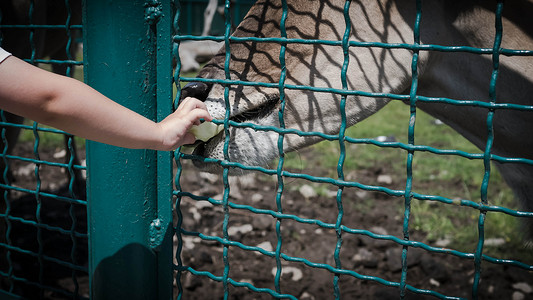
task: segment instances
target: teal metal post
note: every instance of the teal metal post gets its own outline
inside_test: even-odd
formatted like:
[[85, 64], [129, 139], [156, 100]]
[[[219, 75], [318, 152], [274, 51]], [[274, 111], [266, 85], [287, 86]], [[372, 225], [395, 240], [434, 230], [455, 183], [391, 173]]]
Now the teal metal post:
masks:
[[[172, 198], [170, 153], [147, 150], [132, 150], [91, 142], [87, 142], [89, 247], [89, 268], [91, 291], [91, 299], [170, 299], [172, 295], [172, 225], [171, 204]], [[169, 3], [163, 4], [154, 0], [86, 0], [84, 4], [84, 46], [86, 83], [115, 101], [153, 120], [158, 120], [170, 113], [172, 96], [171, 83], [171, 60], [170, 33], [172, 19]]]
[[[157, 207], [158, 217], [152, 224], [151, 241], [152, 247], [158, 252], [158, 299], [172, 299], [173, 291], [173, 240], [174, 232], [172, 208], [173, 210], [173, 171], [172, 167], [173, 157], [173, 153], [159, 151], [157, 159], [157, 184], [158, 200]], [[172, 101], [173, 97], [172, 41], [173, 29], [173, 8], [170, 0], [166, 0], [161, 3], [162, 14], [157, 22], [157, 121], [161, 121], [173, 111]]]

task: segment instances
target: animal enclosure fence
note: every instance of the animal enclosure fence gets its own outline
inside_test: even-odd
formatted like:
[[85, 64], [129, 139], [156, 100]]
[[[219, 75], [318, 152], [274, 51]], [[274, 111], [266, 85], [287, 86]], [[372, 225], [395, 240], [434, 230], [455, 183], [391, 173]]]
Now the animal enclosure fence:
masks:
[[[86, 264], [87, 246], [85, 182], [82, 177], [86, 167], [81, 163], [84, 157], [84, 149], [77, 147], [73, 135], [15, 116], [3, 110], [0, 112], [1, 140], [0, 187], [1, 191], [0, 210], [1, 227], [0, 238], [0, 299], [20, 299], [65, 298], [87, 299], [87, 291], [80, 291], [80, 282], [87, 277], [88, 269]], [[81, 2], [77, 1], [58, 3], [39, 1], [3, 1], [0, 5], [0, 46], [14, 55], [34, 65], [40, 65], [63, 75], [81, 77], [83, 61], [76, 56], [81, 30]]]
[[[497, 102], [495, 88], [498, 78], [498, 61], [500, 56], [533, 55], [532, 49], [503, 49], [500, 44], [503, 34], [501, 24], [502, 1], [495, 7], [496, 29], [493, 48], [453, 47], [420, 44], [420, 20], [423, 15], [423, 1], [417, 0], [417, 14], [412, 43], [404, 44], [371, 43], [349, 40], [351, 17], [349, 13], [350, 1], [346, 1], [343, 14], [347, 32], [341, 40], [287, 39], [285, 28], [288, 7], [286, 1], [281, 1], [280, 37], [231, 37], [234, 17], [231, 11], [236, 2], [223, 0], [224, 26], [219, 35], [199, 36], [190, 34], [184, 22], [193, 16], [187, 8], [189, 1], [90, 1], [84, 3], [84, 60], [59, 61], [29, 57], [30, 62], [76, 65], [85, 63], [86, 82], [104, 94], [154, 120], [161, 120], [178, 106], [182, 83], [199, 82], [224, 85], [226, 107], [230, 106], [228, 93], [231, 86], [258, 86], [274, 88], [280, 92], [279, 128], [231, 121], [227, 109], [226, 118], [213, 122], [223, 125], [226, 136], [223, 161], [178, 152], [168, 153], [143, 150], [129, 150], [88, 142], [88, 217], [90, 246], [88, 268], [76, 263], [77, 239], [87, 239], [86, 232], [76, 228], [77, 220], [71, 208], [71, 228], [58, 228], [44, 223], [40, 216], [44, 203], [49, 198], [72, 205], [85, 205], [85, 201], [73, 191], [71, 178], [67, 196], [53, 195], [42, 190], [39, 175], [47, 165], [66, 169], [70, 175], [85, 167], [73, 163], [74, 154], [70, 154], [68, 163], [47, 162], [40, 158], [39, 145], [41, 132], [64, 133], [35, 125], [17, 125], [2, 119], [4, 144], [8, 127], [19, 127], [35, 134], [33, 159], [9, 154], [6, 145], [2, 156], [7, 167], [12, 160], [28, 162], [35, 166], [36, 188], [26, 189], [11, 184], [7, 175], [10, 168], [5, 167], [2, 186], [7, 205], [1, 216], [6, 220], [6, 241], [0, 244], [6, 250], [7, 266], [0, 274], [7, 279], [6, 294], [17, 294], [15, 281], [37, 287], [42, 298], [47, 290], [72, 298], [78, 298], [77, 277], [89, 271], [92, 299], [122, 298], [145, 299], [192, 298], [203, 289], [208, 296], [229, 298], [234, 297], [312, 298], [304, 289], [292, 289], [285, 274], [303, 270], [303, 277], [316, 270], [323, 279], [311, 285], [326, 283], [331, 287], [331, 298], [341, 298], [354, 282], [371, 282], [380, 287], [394, 287], [394, 296], [405, 297], [408, 293], [442, 299], [456, 299], [462, 296], [440, 291], [437, 285], [427, 288], [410, 284], [411, 259], [421, 251], [466, 261], [473, 266], [469, 296], [479, 298], [483, 265], [501, 265], [514, 270], [533, 271], [532, 263], [484, 255], [484, 227], [486, 214], [502, 214], [532, 219], [533, 213], [488, 204], [488, 187], [491, 174], [490, 162], [532, 164], [530, 159], [497, 156], [491, 152], [493, 116], [497, 111], [511, 109], [532, 113], [533, 107]], [[465, 52], [480, 55], [491, 55], [494, 64], [489, 90], [491, 102], [425, 97], [417, 94], [419, 53], [424, 51]], [[489, 137], [484, 153], [475, 153], [437, 148], [415, 143], [414, 131], [418, 102], [433, 102], [462, 106], [486, 108]], [[347, 52], [351, 47], [377, 47], [389, 49], [405, 49], [413, 51], [410, 94], [382, 94], [348, 89], [346, 74], [350, 61]], [[484, 162], [481, 199], [456, 199], [419, 193], [413, 187], [413, 158], [420, 153], [442, 156], [456, 156]], [[477, 222], [479, 234], [476, 248], [468, 252], [437, 246], [413, 238], [410, 223], [412, 201], [439, 203], [444, 206], [455, 205], [479, 211]], [[409, 103], [408, 143], [356, 138], [347, 135], [344, 108], [348, 97], [353, 95], [403, 101]], [[299, 43], [339, 47], [346, 53], [340, 78], [342, 89], [286, 84], [285, 61], [287, 45]], [[284, 127], [285, 93], [287, 89], [338, 94], [343, 115], [340, 134], [330, 135]], [[393, 189], [385, 185], [366, 185], [346, 175], [345, 164], [353, 145], [371, 145], [404, 151], [406, 159], [404, 189]], [[404, 200], [401, 236], [381, 232], [365, 226], [357, 227], [346, 225], [352, 199], [347, 189], [372, 192]], [[233, 80], [229, 76], [232, 44], [246, 41], [276, 43], [280, 48], [281, 77], [278, 82], [254, 82]], [[283, 145], [285, 135], [320, 136], [329, 143], [336, 143], [340, 149], [335, 176], [317, 176], [288, 170]], [[279, 158], [274, 168], [245, 165], [228, 160], [230, 128], [245, 128], [278, 133]], [[187, 77], [180, 72], [180, 42], [202, 40], [221, 41], [225, 50], [225, 79]], [[344, 258], [346, 253], [354, 253], [352, 237], [399, 246], [399, 279], [393, 279], [371, 272], [362, 272]], [[308, 212], [290, 212], [290, 187], [295, 180], [333, 187], [336, 191], [325, 200], [333, 204], [321, 210], [335, 210], [333, 220]], [[268, 208], [255, 202], [238, 201], [237, 190], [230, 180], [229, 169], [240, 169], [259, 176], [273, 177], [276, 188], [270, 200], [276, 207]], [[196, 178], [189, 164], [195, 160], [222, 166], [222, 193], [202, 192], [201, 188], [190, 190], [188, 177]], [[251, 217], [250, 222], [264, 218], [273, 222], [274, 234], [263, 239], [275, 241], [272, 248], [246, 242], [247, 226], [237, 231], [231, 221], [244, 214]], [[44, 231], [58, 232], [72, 240], [70, 257], [64, 260], [49, 256], [41, 237]], [[47, 286], [43, 265], [49, 262], [70, 270], [75, 288], [70, 292]], [[313, 256], [314, 249], [289, 253], [288, 244], [299, 235], [332, 242], [328, 258]], [[11, 229], [16, 222], [35, 227], [36, 248], [24, 249], [16, 246]], [[244, 257], [267, 261], [273, 272], [269, 279], [250, 280], [240, 274], [260, 271], [247, 269], [238, 261]], [[35, 202], [32, 217], [14, 215], [9, 190], [30, 194]], [[21, 278], [14, 269], [14, 253], [21, 253], [38, 261], [32, 268], [36, 279]], [[210, 228], [198, 227], [187, 215], [204, 213], [207, 205], [219, 214]], [[67, 17], [64, 25], [2, 25], [2, 30], [26, 28], [30, 33], [39, 28], [65, 31], [82, 26], [70, 24]], [[204, 257], [198, 247], [203, 244], [218, 249], [219, 258]], [[294, 231], [299, 225], [303, 224], [313, 231]], [[209, 271], [207, 265], [217, 265], [216, 271]], [[173, 71], [173, 58], [178, 63]], [[172, 164], [177, 166], [175, 177]], [[192, 202], [196, 210], [188, 208]]]
[[[176, 232], [178, 239], [176, 277], [179, 299], [185, 291], [182, 285], [183, 273], [206, 277], [222, 285], [224, 299], [231, 297], [233, 290], [229, 286], [244, 288], [257, 293], [264, 293], [276, 298], [312, 297], [313, 295], [284, 293], [282, 274], [288, 264], [301, 266], [305, 269], [313, 268], [325, 270], [330, 273], [333, 290], [331, 298], [340, 298], [342, 293], [341, 277], [352, 277], [360, 280], [376, 282], [384, 286], [397, 288], [397, 295], [402, 299], [409, 293], [444, 299], [456, 299], [462, 297], [413, 286], [408, 283], [409, 260], [408, 255], [419, 249], [432, 253], [444, 254], [472, 261], [474, 267], [470, 294], [473, 299], [479, 298], [482, 263], [499, 264], [532, 271], [533, 265], [519, 261], [492, 257], [484, 254], [484, 226], [487, 213], [502, 213], [517, 217], [532, 218], [532, 212], [520, 211], [488, 204], [488, 187], [491, 176], [491, 162], [532, 164], [533, 160], [516, 157], [501, 157], [491, 152], [494, 139], [492, 128], [496, 111], [504, 109], [513, 109], [528, 112], [532, 112], [533, 106], [498, 103], [495, 89], [498, 78], [500, 56], [533, 55], [532, 49], [505, 49], [501, 47], [503, 2], [499, 0], [495, 9], [495, 34], [493, 48], [478, 48], [463, 46], [422, 45], [420, 41], [420, 22], [422, 14], [422, 1], [416, 1], [416, 22], [413, 26], [413, 42], [409, 44], [399, 44], [375, 42], [357, 42], [349, 39], [352, 20], [349, 13], [351, 1], [346, 1], [344, 7], [344, 19], [346, 30], [342, 40], [312, 40], [287, 38], [285, 24], [288, 8], [286, 1], [281, 1], [282, 11], [279, 23], [281, 37], [241, 37], [231, 36], [230, 0], [225, 2], [226, 29], [223, 36], [195, 36], [177, 33], [174, 37], [175, 42], [194, 40], [211, 40], [224, 42], [226, 79], [196, 78], [182, 77], [179, 72], [180, 66], [179, 60], [175, 76], [175, 82], [199, 82], [222, 85], [225, 89], [226, 118], [213, 121], [225, 127], [224, 160], [214, 160], [175, 152], [178, 169], [175, 194], [177, 198], [176, 210], [178, 217]], [[492, 55], [493, 68], [490, 84], [487, 89], [490, 99], [489, 103], [476, 100], [468, 101], [444, 98], [425, 97], [417, 94], [419, 53], [423, 51], [461, 52]], [[445, 150], [415, 143], [415, 121], [417, 117], [417, 106], [418, 102], [437, 102], [456, 105], [458, 110], [463, 106], [484, 107], [487, 111], [487, 126], [488, 138], [483, 153], [468, 153], [457, 150]], [[477, 228], [479, 232], [477, 246], [471, 253], [429, 245], [423, 242], [410, 239], [411, 201], [428, 201], [473, 208], [479, 211]], [[484, 167], [480, 201], [451, 199], [442, 196], [417, 193], [413, 188], [413, 161], [415, 153], [428, 152], [435, 155], [453, 155], [483, 161]], [[352, 90], [348, 88], [346, 72], [350, 63], [349, 47], [379, 47], [389, 49], [407, 49], [412, 51], [411, 87], [408, 95], [389, 94]], [[346, 136], [346, 102], [349, 95], [383, 98], [409, 103], [408, 143], [390, 142], [355, 138]], [[311, 44], [336, 46], [343, 48], [344, 60], [341, 75], [342, 89], [325, 88], [286, 84], [286, 67], [285, 62], [286, 48], [289, 43]], [[383, 147], [400, 149], [406, 152], [406, 176], [405, 189], [396, 190], [381, 186], [369, 185], [346, 179], [343, 167], [349, 144], [369, 144]], [[403, 235], [399, 237], [361, 228], [354, 228], [344, 225], [344, 189], [350, 187], [368, 191], [373, 191], [404, 199]], [[337, 94], [341, 97], [340, 108], [342, 119], [339, 135], [328, 135], [317, 132], [307, 132], [284, 127], [285, 92], [289, 89]], [[401, 275], [398, 281], [390, 280], [358, 272], [342, 263], [340, 253], [347, 250], [341, 246], [348, 235], [362, 236], [398, 244], [403, 248], [398, 255], [401, 262]], [[283, 137], [290, 134], [305, 136], [318, 136], [328, 141], [338, 143], [340, 150], [337, 167], [337, 178], [319, 177], [288, 171], [284, 167]], [[278, 43], [281, 50], [279, 60], [281, 73], [279, 82], [254, 82], [234, 80], [230, 77], [231, 44], [249, 41], [259, 43]], [[234, 85], [277, 88], [280, 94], [279, 127], [261, 126], [257, 124], [236, 122], [230, 119], [229, 88]], [[337, 188], [335, 199], [338, 211], [334, 223], [285, 212], [282, 199], [286, 189], [286, 180], [301, 179], [309, 182], [329, 184]], [[230, 161], [228, 149], [231, 127], [244, 128], [248, 127], [258, 131], [272, 131], [279, 134], [278, 144], [279, 160], [276, 167], [272, 169], [245, 165]], [[285, 240], [282, 234], [283, 223], [293, 221], [331, 230], [336, 237], [335, 246], [332, 250], [333, 263], [323, 263], [284, 253]], [[271, 175], [276, 178], [275, 209], [264, 209], [231, 201], [231, 187], [228, 177], [231, 168]], [[187, 176], [186, 172], [181, 171], [183, 160], [197, 160], [220, 165], [223, 169], [223, 193], [213, 197], [197, 195], [185, 191], [186, 187], [180, 185], [180, 176]], [[232, 211], [270, 216], [275, 219], [275, 247], [270, 249], [241, 242], [235, 233], [229, 233]], [[249, 280], [237, 281], [232, 274], [231, 251], [261, 254], [275, 261], [273, 287], [259, 287]], [[203, 231], [192, 231], [182, 227], [183, 212], [179, 209], [183, 197], [199, 201], [204, 201], [221, 208], [223, 215], [221, 231], [210, 233]], [[223, 269], [217, 274], [195, 268], [181, 259], [184, 237], [196, 237], [198, 242], [212, 242], [222, 247]], [[178, 7], [177, 20], [186, 17]], [[191, 265], [199, 265], [192, 257]]]

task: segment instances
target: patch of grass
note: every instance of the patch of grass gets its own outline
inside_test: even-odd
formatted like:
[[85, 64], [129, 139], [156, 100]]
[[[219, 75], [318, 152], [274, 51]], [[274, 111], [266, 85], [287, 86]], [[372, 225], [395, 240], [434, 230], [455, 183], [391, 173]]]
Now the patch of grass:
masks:
[[[441, 156], [429, 153], [416, 152], [414, 160], [413, 178], [424, 181], [439, 179], [445, 180], [460, 179], [467, 181], [476, 178], [481, 166], [481, 175], [483, 170], [483, 164], [481, 160], [473, 161], [455, 156]], [[379, 136], [392, 137], [398, 142], [407, 143], [409, 115], [409, 107], [402, 103], [394, 101], [377, 113], [362, 122], [347, 129], [346, 135], [355, 138], [367, 138], [374, 139]], [[472, 153], [480, 153], [479, 149], [449, 127], [445, 125], [435, 125], [435, 119], [420, 110], [417, 113], [417, 119], [415, 129], [415, 143], [419, 145], [426, 145], [442, 149], [456, 149]], [[393, 162], [392, 167], [396, 171], [405, 173], [407, 152], [398, 148], [384, 148], [372, 145], [359, 144], [355, 145], [347, 145], [347, 159], [345, 163], [345, 169], [358, 169], [374, 167], [387, 162]], [[327, 164], [335, 163], [338, 159], [339, 148], [338, 143], [325, 141], [318, 144], [315, 148], [322, 153], [331, 153], [325, 157]], [[481, 183], [480, 179], [477, 183]]]
[[[39, 147], [50, 148], [60, 148], [65, 147], [65, 139], [63, 134], [55, 133], [48, 132], [38, 131], [39, 141]], [[21, 131], [19, 140], [22, 142], [30, 142], [34, 143], [36, 139], [33, 130], [22, 129]], [[84, 148], [86, 140], [82, 138], [78, 137], [74, 137], [77, 148]], [[25, 120], [25, 124], [29, 126], [33, 126], [33, 121]], [[39, 128], [52, 128], [45, 125], [39, 124]]]

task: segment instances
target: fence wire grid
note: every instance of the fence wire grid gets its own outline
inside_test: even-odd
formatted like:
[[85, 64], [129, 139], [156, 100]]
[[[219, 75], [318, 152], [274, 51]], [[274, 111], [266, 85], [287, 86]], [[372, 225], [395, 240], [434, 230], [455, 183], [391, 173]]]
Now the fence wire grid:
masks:
[[[80, 291], [81, 277], [87, 278], [87, 243], [85, 181], [82, 174], [86, 167], [80, 162], [83, 158], [73, 136], [65, 132], [14, 116], [2, 110], [0, 114], [1, 142], [0, 216], [1, 220], [0, 263], [0, 298], [5, 299], [88, 299], [88, 291]], [[15, 1], [2, 1], [0, 8], [0, 46], [20, 59], [60, 74], [72, 77], [76, 68], [77, 77], [81, 79], [83, 60], [76, 58], [76, 51], [82, 29], [81, 20], [81, 1], [27, 1], [22, 3]]]
[[[334, 292], [332, 298], [339, 299], [343, 287], [339, 283], [340, 276], [350, 276], [363, 281], [375, 282], [384, 286], [397, 288], [399, 297], [404, 298], [407, 292], [443, 299], [461, 299], [453, 295], [445, 295], [434, 290], [418, 288], [409, 284], [407, 255], [417, 248], [429, 252], [453, 256], [472, 261], [475, 271], [472, 276], [471, 293], [473, 299], [478, 299], [482, 265], [487, 263], [503, 265], [533, 271], [533, 266], [519, 261], [492, 257], [484, 254], [484, 229], [486, 213], [493, 212], [528, 218], [533, 217], [533, 212], [520, 211], [488, 204], [488, 186], [491, 173], [490, 161], [505, 163], [511, 162], [532, 165], [533, 161], [529, 159], [497, 156], [491, 152], [494, 138], [492, 128], [494, 114], [498, 110], [510, 109], [531, 112], [533, 107], [508, 103], [497, 103], [495, 89], [498, 78], [500, 56], [533, 56], [533, 49], [506, 49], [501, 47], [503, 33], [502, 20], [503, 1], [498, 1], [495, 10], [495, 34], [492, 48], [478, 48], [466, 46], [450, 47], [420, 43], [420, 21], [423, 14], [422, 0], [416, 0], [416, 21], [413, 25], [413, 42], [403, 44], [375, 42], [361, 42], [349, 40], [351, 23], [349, 11], [352, 1], [345, 1], [343, 14], [346, 30], [341, 40], [312, 40], [287, 38], [285, 24], [288, 10], [287, 1], [282, 1], [282, 13], [279, 22], [281, 37], [232, 37], [231, 0], [224, 1], [225, 29], [223, 36], [197, 36], [189, 34], [181, 34], [180, 20], [189, 18], [179, 0], [175, 3], [177, 11], [174, 24], [177, 33], [173, 38], [178, 52], [181, 41], [201, 41], [205, 40], [222, 42], [225, 50], [225, 79], [217, 79], [186, 77], [180, 73], [181, 62], [176, 52], [177, 64], [174, 80], [178, 91], [176, 100], [180, 98], [180, 82], [200, 82], [224, 85], [226, 112], [226, 119], [214, 120], [215, 124], [223, 124], [225, 133], [224, 160], [217, 160], [175, 152], [175, 161], [178, 166], [174, 194], [177, 198], [175, 209], [178, 217], [175, 229], [178, 242], [175, 267], [178, 290], [177, 299], [181, 299], [184, 292], [183, 281], [185, 275], [205, 277], [222, 285], [224, 300], [232, 297], [232, 288], [242, 288], [276, 298], [297, 299], [298, 295], [285, 294], [280, 285], [284, 262], [329, 271]], [[424, 51], [460, 52], [491, 55], [493, 68], [489, 88], [490, 102], [426, 97], [417, 94], [419, 53]], [[484, 152], [479, 154], [456, 150], [445, 150], [416, 144], [414, 133], [418, 102], [436, 102], [456, 105], [458, 110], [464, 106], [487, 108], [487, 126], [488, 138]], [[409, 238], [412, 199], [468, 207], [479, 210], [478, 225], [479, 235], [475, 251], [467, 252], [432, 246]], [[427, 152], [437, 155], [458, 156], [474, 160], [482, 160], [484, 164], [484, 175], [481, 190], [481, 201], [449, 199], [441, 196], [416, 193], [412, 190], [413, 172], [413, 159], [417, 152]], [[377, 93], [348, 89], [346, 75], [350, 62], [348, 54], [351, 47], [376, 47], [388, 49], [406, 49], [412, 52], [411, 87], [408, 95]], [[385, 98], [407, 102], [410, 107], [410, 115], [408, 129], [408, 143], [392, 142], [381, 142], [374, 139], [360, 139], [346, 136], [346, 98], [350, 95]], [[396, 190], [381, 186], [373, 186], [346, 179], [343, 170], [347, 149], [349, 144], [369, 144], [381, 147], [402, 149], [407, 153], [406, 182], [404, 190]], [[344, 225], [343, 191], [345, 187], [353, 187], [366, 191], [379, 192], [404, 199], [403, 236], [384, 235], [361, 228], [351, 228]], [[341, 89], [286, 84], [286, 48], [289, 43], [329, 45], [342, 48], [344, 55], [340, 80], [343, 84]], [[318, 132], [307, 132], [284, 127], [285, 91], [290, 89], [318, 92], [334, 93], [341, 96], [340, 107], [342, 122], [339, 134], [329, 135]], [[401, 246], [401, 275], [399, 281], [393, 281], [375, 276], [361, 274], [342, 264], [339, 254], [342, 250], [342, 243], [347, 235], [365, 236], [373, 239], [390, 241]], [[318, 177], [284, 170], [284, 158], [283, 141], [286, 134], [295, 134], [303, 136], [317, 136], [338, 144], [340, 148], [336, 178]], [[316, 183], [325, 183], [337, 187], [336, 202], [338, 211], [335, 223], [284, 213], [282, 197], [285, 191], [285, 181], [297, 178]], [[278, 82], [251, 82], [230, 79], [231, 44], [246, 41], [261, 43], [278, 43], [280, 48], [281, 75]], [[263, 126], [250, 123], [241, 123], [230, 120], [229, 87], [238, 85], [277, 88], [280, 94], [279, 127]], [[282, 223], [287, 220], [314, 225], [318, 228], [335, 230], [337, 241], [333, 252], [334, 264], [321, 263], [284, 253], [282, 235]], [[252, 128], [257, 131], [271, 131], [279, 134], [278, 145], [279, 161], [275, 169], [244, 165], [229, 160], [228, 148], [231, 127]], [[277, 180], [276, 210], [262, 209], [230, 201], [231, 189], [228, 176], [231, 168], [275, 176]], [[228, 230], [231, 215], [242, 211], [274, 217], [277, 240], [275, 249], [267, 250], [231, 239]], [[223, 194], [217, 199], [188, 192], [180, 183], [180, 178], [188, 175], [183, 169], [183, 163], [190, 160], [196, 160], [219, 165], [223, 168]], [[232, 276], [232, 264], [229, 253], [240, 249], [251, 255], [259, 254], [273, 259], [275, 263], [274, 286], [270, 288], [258, 287], [251, 282], [235, 280]], [[184, 197], [199, 201], [208, 202], [223, 211], [222, 229], [217, 236], [186, 229], [183, 223], [182, 201]], [[183, 246], [187, 237], [194, 237], [205, 243], [214, 243], [222, 247], [223, 272], [216, 274], [195, 268], [194, 262], [182, 260]]]
[[[493, 136], [492, 127], [494, 114], [499, 110], [516, 110], [533, 113], [533, 106], [497, 102], [496, 91], [500, 56], [533, 56], [533, 50], [501, 48], [503, 34], [502, 19], [503, 1], [498, 1], [495, 10], [495, 34], [492, 48], [477, 48], [466, 46], [447, 47], [420, 43], [420, 21], [423, 14], [422, 0], [416, 0], [416, 21], [413, 25], [413, 42], [402, 44], [354, 41], [349, 39], [352, 20], [349, 11], [352, 1], [345, 1], [343, 13], [346, 30], [341, 40], [312, 40], [287, 38], [285, 26], [288, 14], [287, 1], [282, 1], [282, 13], [279, 21], [281, 37], [235, 37], [230, 34], [244, 9], [240, 4], [249, 5], [250, 1], [223, 1], [223, 30], [210, 31], [215, 35], [199, 36], [190, 34], [194, 26], [188, 23], [193, 14], [183, 6], [190, 1], [175, 1], [176, 14], [174, 20], [177, 64], [174, 79], [177, 90], [176, 100], [180, 98], [182, 82], [199, 82], [224, 85], [225, 91], [226, 118], [213, 121], [225, 126], [224, 160], [217, 160], [175, 152], [175, 162], [178, 166], [175, 182], [176, 212], [175, 236], [177, 243], [174, 266], [178, 300], [184, 296], [184, 281], [188, 276], [205, 278], [222, 286], [224, 299], [230, 298], [242, 289], [268, 297], [295, 299], [301, 296], [285, 292], [282, 276], [289, 264], [326, 272], [333, 288], [332, 298], [339, 299], [346, 288], [340, 281], [347, 277], [397, 289], [397, 295], [403, 299], [409, 293], [443, 299], [457, 299], [461, 297], [410, 285], [408, 256], [415, 250], [451, 256], [470, 261], [474, 266], [471, 287], [472, 299], [479, 298], [483, 265], [492, 264], [533, 272], [533, 266], [518, 260], [502, 259], [484, 254], [485, 244], [485, 217], [488, 212], [533, 219], [533, 213], [488, 204], [488, 190], [492, 162], [533, 165], [530, 159], [498, 156], [492, 153]], [[7, 112], [0, 111], [2, 172], [0, 180], [1, 195], [5, 199], [0, 199], [1, 239], [0, 277], [2, 278], [0, 296], [19, 295], [32, 299], [53, 298], [87, 298], [80, 288], [81, 278], [87, 275], [86, 256], [87, 230], [80, 219], [86, 209], [85, 192], [78, 189], [77, 182], [85, 168], [79, 161], [73, 137], [62, 131], [45, 127], [33, 122], [13, 121]], [[84, 64], [83, 59], [77, 59], [71, 51], [76, 41], [74, 31], [83, 29], [81, 24], [73, 21], [72, 4], [78, 2], [65, 0], [64, 5], [65, 15], [63, 24], [50, 24], [36, 20], [39, 9], [37, 1], [28, 1], [26, 24], [15, 23], [6, 12], [7, 0], [0, 5], [0, 46], [31, 63], [64, 69], [64, 75], [72, 76], [74, 68]], [[491, 56], [493, 65], [489, 91], [490, 102], [426, 97], [417, 94], [419, 54], [424, 51], [459, 52]], [[416, 144], [414, 131], [418, 102], [434, 102], [455, 105], [459, 109], [464, 106], [485, 108], [488, 112], [486, 121], [489, 136], [483, 153], [469, 153], [464, 151], [442, 149]], [[479, 233], [476, 250], [468, 252], [432, 246], [411, 238], [411, 200], [435, 202], [446, 205], [458, 205], [479, 211], [477, 226]], [[456, 156], [484, 162], [481, 201], [458, 199], [418, 193], [413, 190], [413, 160], [416, 154], [423, 152], [444, 156]], [[412, 52], [410, 94], [388, 94], [349, 89], [346, 74], [351, 63], [348, 50], [355, 47], [374, 47], [386, 49], [404, 49]], [[408, 143], [377, 141], [346, 136], [347, 122], [345, 108], [348, 96], [383, 98], [409, 103]], [[302, 43], [339, 47], [344, 53], [340, 80], [342, 89], [286, 84], [286, 45]], [[345, 160], [352, 144], [374, 145], [406, 152], [406, 177], [405, 190], [376, 185], [368, 185], [348, 178], [344, 173]], [[402, 237], [345, 225], [346, 187], [402, 198], [404, 202]], [[286, 90], [297, 90], [340, 95], [341, 131], [334, 135], [285, 128]], [[283, 146], [285, 135], [317, 136], [337, 145], [340, 150], [335, 177], [318, 177], [286, 170]], [[398, 281], [358, 272], [343, 262], [341, 252], [349, 250], [342, 243], [353, 235], [379, 241], [386, 241], [401, 246], [401, 273]], [[247, 41], [280, 44], [280, 80], [276, 82], [256, 82], [233, 80], [230, 75], [231, 44]], [[229, 119], [229, 89], [234, 86], [256, 86], [278, 89], [280, 96], [279, 127], [237, 122]], [[312, 183], [326, 184], [335, 188], [336, 217], [334, 222], [287, 213], [283, 196], [288, 192], [287, 182], [296, 179]], [[277, 133], [279, 159], [275, 168], [244, 165], [229, 160], [230, 128], [244, 128]], [[183, 41], [204, 41], [221, 41], [225, 50], [225, 79], [196, 78], [184, 76], [180, 71], [179, 45]], [[323, 263], [309, 257], [290, 255], [284, 252], [283, 225], [290, 221], [335, 232], [335, 244], [331, 254], [333, 263]], [[235, 191], [231, 188], [229, 172], [233, 168], [275, 177], [277, 187], [274, 199], [276, 209], [265, 209], [238, 203], [230, 198]], [[271, 250], [237, 241], [229, 232], [231, 217], [241, 212], [272, 217], [275, 221], [276, 246]], [[219, 196], [209, 197], [188, 192], [180, 180], [188, 174], [183, 165], [195, 160], [222, 166], [223, 193]], [[275, 268], [272, 287], [264, 287], [254, 282], [235, 279], [231, 254], [235, 251], [270, 258]], [[216, 235], [191, 230], [183, 222], [182, 204], [184, 197], [219, 208], [223, 215], [220, 232]], [[222, 272], [214, 273], [197, 268], [194, 263], [183, 259], [183, 248], [190, 237], [221, 246]], [[62, 59], [42, 54], [41, 33], [60, 33], [65, 41]], [[65, 137], [65, 158], [45, 158], [44, 139], [50, 135]], [[67, 187], [60, 192], [44, 179], [45, 169], [64, 169]], [[17, 130], [30, 133], [31, 145], [26, 153], [17, 151], [10, 136]], [[24, 43], [22, 54], [9, 47], [8, 36], [15, 31]], [[29, 182], [12, 173], [22, 165], [29, 165]], [[58, 206], [68, 210], [66, 221], [58, 222]], [[61, 248], [61, 254], [52, 251]], [[51, 270], [61, 274], [58, 278]], [[56, 283], [61, 278], [62, 286]]]

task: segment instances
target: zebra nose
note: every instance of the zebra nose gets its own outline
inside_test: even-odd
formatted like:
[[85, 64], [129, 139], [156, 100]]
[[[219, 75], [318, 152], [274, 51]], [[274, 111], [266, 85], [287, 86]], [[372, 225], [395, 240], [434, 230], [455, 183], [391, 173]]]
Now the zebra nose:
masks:
[[187, 97], [191, 97], [196, 98], [202, 101], [205, 101], [211, 89], [211, 85], [205, 84], [207, 83], [197, 82], [190, 82], [183, 87], [182, 90], [180, 99], [184, 99]]

